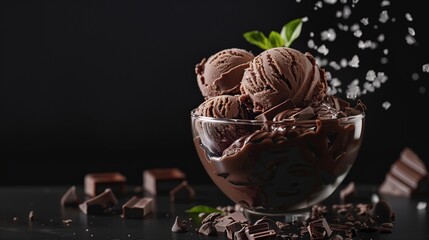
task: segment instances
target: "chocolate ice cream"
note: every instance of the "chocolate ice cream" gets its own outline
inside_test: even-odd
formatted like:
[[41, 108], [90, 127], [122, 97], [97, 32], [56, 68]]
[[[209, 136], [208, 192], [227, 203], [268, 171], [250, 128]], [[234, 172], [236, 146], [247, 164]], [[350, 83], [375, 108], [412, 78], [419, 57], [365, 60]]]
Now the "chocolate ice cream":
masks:
[[245, 50], [234, 48], [223, 50], [211, 56], [207, 60], [203, 59], [201, 63], [197, 64], [195, 70], [197, 77], [198, 84], [202, 94], [206, 99], [215, 96], [227, 94], [232, 95], [240, 93], [240, 85], [244, 71], [248, 66], [250, 61], [254, 58], [253, 54]]
[[242, 80], [241, 89], [242, 94], [249, 99], [255, 112], [263, 112], [289, 99], [293, 101], [297, 107], [306, 107], [310, 105], [315, 106], [319, 104], [326, 95], [327, 83], [324, 75], [324, 71], [319, 68], [314, 59], [309, 53], [304, 54], [292, 48], [287, 48], [282, 47], [266, 50], [252, 60], [248, 69], [246, 69]]

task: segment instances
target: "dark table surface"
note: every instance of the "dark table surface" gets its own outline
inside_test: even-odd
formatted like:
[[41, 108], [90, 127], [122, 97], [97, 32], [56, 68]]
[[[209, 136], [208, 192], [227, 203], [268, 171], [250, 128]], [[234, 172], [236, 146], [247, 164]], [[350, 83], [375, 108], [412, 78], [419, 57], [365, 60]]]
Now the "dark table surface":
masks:
[[[63, 193], [67, 190], [69, 186], [41, 187], [0, 187], [0, 239], [115, 239], [226, 239], [222, 236], [210, 237], [200, 235], [194, 231], [186, 233], [171, 233], [171, 227], [177, 215], [187, 220], [186, 209], [199, 204], [209, 205], [214, 207], [219, 206], [234, 205], [213, 185], [195, 186], [197, 193], [197, 197], [195, 201], [188, 203], [179, 203], [171, 204], [166, 196], [157, 196], [156, 201], [156, 211], [141, 220], [122, 219], [120, 215], [120, 207], [130, 196], [119, 198], [118, 208], [115, 210], [117, 214], [102, 216], [85, 215], [77, 208], [61, 208], [60, 199]], [[419, 210], [416, 206], [420, 202], [428, 202], [427, 198], [415, 199], [387, 196], [379, 196], [389, 202], [396, 215], [392, 234], [376, 234], [370, 238], [375, 239], [429, 239], [429, 208]], [[373, 192], [375, 188], [370, 186], [358, 186], [359, 201], [369, 203]], [[334, 192], [324, 203], [328, 204], [338, 202], [338, 192]], [[30, 211], [34, 212], [36, 220], [29, 222], [28, 216]], [[78, 187], [78, 193], [83, 200], [83, 188]], [[64, 219], [72, 219], [70, 224], [63, 224]]]

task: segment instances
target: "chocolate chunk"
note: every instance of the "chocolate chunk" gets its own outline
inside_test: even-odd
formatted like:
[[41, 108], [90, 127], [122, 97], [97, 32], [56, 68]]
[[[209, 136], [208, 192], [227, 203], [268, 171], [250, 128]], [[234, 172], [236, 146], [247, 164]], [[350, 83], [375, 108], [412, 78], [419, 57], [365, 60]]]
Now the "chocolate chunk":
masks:
[[217, 231], [212, 222], [206, 222], [198, 229], [198, 233], [208, 236], [213, 236], [217, 235]]
[[277, 233], [273, 230], [271, 230], [268, 222], [266, 221], [259, 224], [248, 226], [245, 228], [245, 232], [249, 240], [264, 239], [275, 239], [277, 235]]
[[233, 219], [226, 216], [220, 218], [218, 218], [213, 222], [214, 226], [218, 232], [222, 232], [222, 233], [226, 231], [226, 226], [227, 226], [234, 222], [234, 220]]
[[177, 233], [181, 233], [189, 231], [189, 227], [186, 221], [184, 222], [182, 221], [181, 223], [179, 220], [177, 215], [173, 225], [171, 229], [171, 231]]
[[263, 223], [267, 223], [269, 227], [270, 230], [274, 230], [277, 234], [280, 230], [276, 223], [272, 220], [264, 216], [264, 217], [258, 220], [254, 223], [254, 225], [258, 225]]
[[310, 235], [311, 239], [323, 239], [325, 236], [328, 237], [332, 234], [332, 231], [330, 227], [325, 218], [323, 218], [318, 220], [310, 222], [307, 228], [308, 231]]
[[416, 195], [427, 194], [429, 193], [429, 185], [428, 174], [424, 162], [409, 148], [405, 148], [401, 153], [399, 158], [391, 167], [390, 171], [386, 175], [385, 181], [383, 183], [379, 188], [379, 192], [384, 194], [400, 196], [411, 197]]
[[123, 213], [123, 217], [126, 218], [137, 219], [141, 219], [145, 216], [152, 212], [153, 208], [153, 200], [154, 199], [145, 197], [146, 198], [139, 198], [135, 196], [132, 197], [132, 198], [125, 203], [122, 207]]
[[171, 190], [170, 193], [170, 201], [173, 202], [186, 202], [190, 201], [194, 199], [196, 194], [194, 189], [190, 186], [189, 185], [187, 181], [184, 181], [178, 185]]
[[31, 222], [34, 221], [34, 214], [35, 216], [34, 211], [30, 211], [28, 216], [28, 220]]
[[234, 239], [234, 234], [239, 231], [243, 228], [241, 224], [237, 222], [234, 222], [226, 226], [226, 231], [227, 239]]
[[84, 179], [85, 193], [89, 196], [93, 197], [103, 192], [108, 188], [114, 193], [118, 195], [123, 195], [125, 192], [125, 187], [126, 177], [121, 174], [117, 172], [109, 172], [107, 173], [94, 173], [86, 174]]
[[334, 235], [329, 239], [332, 240], [343, 240], [344, 238], [340, 235]]
[[234, 240], [248, 240], [248, 238], [245, 231], [246, 229], [246, 227], [243, 227], [242, 229], [234, 233]]
[[92, 198], [87, 200], [78, 206], [85, 214], [104, 214], [108, 212], [111, 207], [117, 204], [117, 200], [113, 193], [110, 189], [106, 189], [104, 192]]
[[314, 118], [315, 117], [315, 113], [312, 107], [307, 107], [292, 115], [291, 118], [298, 121], [309, 120]]
[[74, 186], [72, 186], [64, 193], [60, 201], [62, 207], [77, 207], [79, 204], [80, 203], [78, 197], [76, 193], [76, 187]]
[[290, 99], [287, 100], [275, 106], [260, 114], [255, 117], [255, 119], [262, 121], [269, 121], [273, 120], [276, 115], [281, 112], [286, 111], [284, 110], [295, 108], [295, 103]]
[[377, 203], [374, 206], [369, 212], [370, 216], [379, 223], [384, 223], [393, 221], [392, 220], [392, 210], [390, 206], [386, 201], [382, 200]]
[[144, 190], [151, 195], [154, 196], [158, 194], [169, 194], [171, 190], [180, 184], [186, 179], [186, 175], [182, 171], [177, 168], [159, 168], [157, 169], [151, 169], [143, 171], [143, 186]]
[[226, 215], [231, 218], [236, 222], [243, 223], [249, 222], [248, 221], [248, 219], [240, 212], [233, 212], [233, 213]]
[[211, 213], [205, 217], [202, 221], [202, 224], [209, 222], [213, 222], [218, 218], [222, 217], [222, 216], [220, 212], [213, 212], [215, 213]]
[[340, 193], [340, 199], [341, 203], [348, 203], [353, 202], [356, 197], [356, 193], [355, 186], [354, 182], [350, 182], [345, 188], [341, 189], [339, 195]]

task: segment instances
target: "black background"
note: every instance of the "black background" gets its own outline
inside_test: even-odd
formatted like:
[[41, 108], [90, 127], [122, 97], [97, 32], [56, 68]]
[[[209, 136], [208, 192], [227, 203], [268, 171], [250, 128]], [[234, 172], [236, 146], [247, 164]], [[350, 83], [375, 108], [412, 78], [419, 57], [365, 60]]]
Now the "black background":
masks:
[[[81, 184], [85, 173], [103, 171], [121, 171], [132, 183], [140, 183], [142, 170], [149, 168], [177, 166], [186, 172], [191, 182], [210, 182], [198, 159], [192, 141], [189, 113], [202, 102], [193, 67], [203, 58], [223, 49], [232, 47], [245, 48], [257, 54], [262, 51], [243, 40], [242, 33], [252, 30], [260, 30], [267, 34], [272, 30], [280, 31], [284, 23], [295, 18], [309, 16], [309, 22], [305, 23], [302, 35], [291, 47], [321, 55], [307, 47], [310, 32], [315, 32], [315, 39], [320, 39], [320, 31], [333, 27], [338, 34], [336, 42], [324, 42], [330, 50], [327, 58], [337, 61], [344, 57], [349, 59], [356, 53], [360, 58], [360, 68], [337, 71], [326, 69], [346, 83], [356, 78], [363, 80], [368, 69], [385, 72], [390, 78], [381, 88], [361, 98], [368, 107], [364, 142], [358, 158], [346, 180], [361, 183], [380, 183], [391, 165], [404, 147], [410, 147], [429, 165], [429, 153], [425, 139], [428, 134], [427, 121], [423, 115], [427, 112], [428, 93], [420, 94], [419, 87], [428, 87], [429, 73], [422, 73], [422, 65], [428, 63], [429, 37], [427, 30], [428, 18], [424, 1], [394, 1], [387, 9], [396, 22], [379, 24], [380, 1], [359, 0], [349, 20], [340, 19], [345, 24], [359, 23], [361, 18], [368, 17], [371, 25], [361, 27], [365, 34], [360, 38], [374, 40], [382, 31], [387, 39], [375, 50], [362, 50], [357, 48], [358, 38], [340, 31], [336, 26], [335, 12], [342, 9], [343, 4], [327, 5], [317, 11], [313, 9], [315, 1], [303, 0], [301, 4], [291, 0], [251, 1], [238, 0], [182, 1], [19, 1], [1, 1], [0, 60], [0, 185], [43, 184]], [[405, 41], [408, 26], [415, 28], [418, 46], [408, 46]], [[389, 48], [389, 64], [380, 64], [383, 48]], [[407, 22], [404, 16], [407, 11], [414, 17], [414, 22]], [[393, 105], [387, 110], [381, 107], [385, 100]], [[411, 78], [413, 72], [420, 74], [420, 79], [416, 81]], [[374, 24], [380, 25], [378, 29], [372, 29]]]

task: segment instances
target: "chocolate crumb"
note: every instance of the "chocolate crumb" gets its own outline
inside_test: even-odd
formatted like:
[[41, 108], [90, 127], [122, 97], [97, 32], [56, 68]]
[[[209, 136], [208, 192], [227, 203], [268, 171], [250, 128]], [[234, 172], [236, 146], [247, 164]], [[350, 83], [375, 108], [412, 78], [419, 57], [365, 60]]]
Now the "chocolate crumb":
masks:
[[174, 222], [174, 223], [171, 229], [172, 232], [179, 233], [183, 233], [188, 231], [189, 229], [188, 224], [187, 226], [187, 222], [182, 222], [184, 221], [180, 222], [177, 215]]

